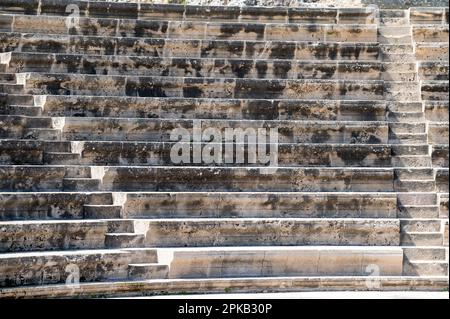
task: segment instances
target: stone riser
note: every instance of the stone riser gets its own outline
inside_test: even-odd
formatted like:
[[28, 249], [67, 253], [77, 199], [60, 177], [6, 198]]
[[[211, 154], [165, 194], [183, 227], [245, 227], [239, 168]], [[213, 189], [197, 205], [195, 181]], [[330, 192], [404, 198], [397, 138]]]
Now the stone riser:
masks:
[[386, 220], [382, 219], [366, 220], [327, 219], [311, 220], [279, 220], [275, 219], [247, 220], [232, 219], [228, 220], [218, 219], [201, 219], [195, 220], [183, 219], [181, 220], [158, 220], [146, 222], [147, 235], [145, 239], [144, 245], [150, 247], [198, 247], [221, 246], [266, 246], [289, 245], [330, 245], [395, 246], [399, 245], [399, 221], [395, 219]]
[[449, 127], [448, 123], [432, 123], [434, 124], [429, 124], [428, 132], [429, 142], [431, 144], [444, 144], [448, 145], [449, 141]]
[[412, 31], [413, 41], [421, 43], [444, 42], [449, 42], [449, 26], [447, 25], [438, 26], [434, 25], [420, 26], [418, 25], [413, 27]]
[[416, 43], [416, 49], [415, 56], [417, 60], [422, 61], [444, 61], [449, 62], [449, 47], [448, 43]]
[[2, 221], [0, 224], [2, 231], [0, 235], [0, 252], [42, 251], [61, 250], [94, 249], [105, 249], [105, 234], [109, 232], [125, 232], [133, 231], [133, 223], [130, 221], [119, 221], [115, 222], [99, 221], [91, 221], [87, 222], [81, 221], [72, 221], [56, 222], [50, 221], [45, 223], [41, 221], [33, 222], [6, 222]]
[[[76, 294], [77, 297], [94, 298], [94, 297], [117, 296], [125, 297], [167, 294], [175, 294], [181, 292], [194, 294], [207, 293], [217, 293], [221, 294], [225, 291], [236, 293], [249, 293], [284, 292], [314, 291], [318, 292], [350, 290], [355, 291], [366, 291], [375, 290], [367, 287], [367, 281], [371, 282], [371, 278], [363, 277], [347, 276], [331, 277], [333, 276], [321, 277], [302, 276], [304, 277], [269, 278], [202, 279], [163, 280], [141, 281], [115, 282], [81, 284]], [[376, 291], [442, 291], [448, 288], [448, 278], [444, 277], [426, 278], [428, 277], [383, 276], [374, 281]], [[46, 285], [39, 287], [2, 289], [0, 296], [6, 298], [55, 298], [74, 297], [73, 288], [66, 285]]]
[[427, 101], [424, 103], [425, 109], [425, 114], [426, 118], [428, 121], [437, 122], [448, 122], [449, 120], [449, 102], [447, 101]]
[[[300, 22], [317, 23], [371, 23], [375, 23], [375, 10], [368, 8], [306, 8], [240, 6], [220, 6], [166, 5], [147, 3], [108, 3], [93, 1], [45, 1], [41, 3], [26, 1], [9, 0], [1, 4], [0, 12], [33, 15], [50, 15], [65, 16], [67, 4], [77, 4], [81, 17], [156, 20], [207, 21], [220, 21], [267, 22], [296, 23]], [[433, 18], [428, 16], [426, 21], [437, 21], [437, 11]], [[417, 15], [416, 21], [424, 21], [422, 16]], [[444, 14], [441, 8], [440, 16]]]
[[28, 73], [23, 93], [39, 95], [51, 94], [56, 95], [132, 96], [149, 97], [220, 98], [231, 98], [244, 99], [248, 98], [271, 99], [327, 99], [350, 100], [382, 100], [384, 96], [384, 86], [382, 81], [309, 80], [275, 80], [226, 78], [222, 79], [210, 78], [162, 77], [136, 77], [64, 74], [50, 74]]
[[[326, 168], [241, 168], [157, 167], [104, 167], [103, 182], [100, 186], [100, 190], [129, 191], [240, 191], [336, 191], [350, 192], [354, 191], [375, 192], [373, 191], [388, 192], [393, 191], [393, 183], [394, 179], [392, 169], [348, 169]], [[67, 177], [67, 167], [48, 166], [0, 166], [0, 189], [7, 191], [28, 191], [63, 190], [63, 179]], [[88, 188], [84, 191], [98, 191], [99, 189]]]
[[[395, 219], [271, 219], [207, 219], [142, 220], [138, 223], [143, 224], [145, 238], [142, 245], [134, 243], [131, 247], [181, 247], [224, 246], [259, 246], [326, 245], [349, 246], [398, 246], [400, 223]], [[0, 222], [2, 230], [0, 237], [0, 252], [40, 251], [86, 249], [103, 249], [109, 245], [104, 236], [108, 233], [133, 233], [133, 221], [118, 221], [110, 223], [103, 221], [57, 221], [15, 222]], [[116, 236], [117, 247], [125, 248], [128, 238]]]
[[361, 250], [357, 248], [348, 251], [344, 249], [331, 251], [325, 247], [317, 251], [310, 249], [292, 249], [286, 250], [280, 249], [269, 251], [233, 250], [215, 252], [209, 249], [196, 249], [191, 252], [184, 250], [172, 250], [173, 258], [170, 268], [169, 278], [248, 277], [257, 272], [258, 276], [276, 276], [284, 274], [291, 276], [302, 276], [315, 274], [320, 275], [331, 273], [342, 275], [367, 275], [367, 265], [372, 264], [377, 264], [381, 273], [385, 275], [396, 275], [400, 274], [402, 266], [398, 264], [403, 260], [403, 252], [397, 248], [388, 249], [384, 248], [377, 248], [370, 250]]
[[[79, 141], [87, 140], [114, 141], [126, 140], [133, 141], [151, 141], [170, 142], [175, 129], [186, 129], [183, 132], [179, 131], [192, 141], [196, 141], [193, 135], [195, 127], [201, 128], [201, 135], [207, 129], [215, 129], [218, 140], [226, 141], [226, 129], [240, 129], [244, 131], [248, 129], [257, 135], [259, 128], [266, 128], [269, 134], [269, 129], [278, 130], [278, 143], [333, 143], [382, 144], [388, 142], [388, 126], [379, 122], [364, 122], [360, 124], [356, 122], [300, 122], [275, 121], [271, 122], [259, 121], [213, 121], [203, 120], [197, 125], [190, 120], [137, 119], [133, 120], [127, 119], [67, 118], [63, 130], [63, 136], [66, 140]], [[176, 142], [180, 138], [176, 134]]]
[[[289, 218], [396, 218], [397, 200], [395, 194], [355, 193], [348, 194], [342, 193], [219, 193], [172, 193], [158, 192], [156, 193], [126, 193], [126, 198], [123, 208], [123, 218], [211, 218], [215, 217], [268, 218], [282, 217]], [[86, 205], [92, 206], [89, 218], [114, 218], [113, 203], [113, 195], [109, 193], [3, 193], [0, 197], [0, 215], [2, 220], [36, 220], [59, 219], [80, 219], [86, 216]], [[100, 214], [96, 205], [103, 206]], [[111, 204], [111, 208], [105, 208]]]
[[448, 82], [449, 76], [449, 67], [448, 63], [444, 64], [441, 62], [422, 62], [419, 66], [419, 77], [423, 80], [447, 80]]
[[438, 167], [449, 167], [449, 149], [448, 145], [435, 145], [433, 149], [432, 156], [432, 158], [433, 166]]
[[[368, 264], [377, 264], [383, 276], [397, 276], [401, 274], [403, 252], [400, 248], [369, 248], [354, 247], [350, 248], [338, 247], [283, 248], [279, 247], [276, 251], [272, 249], [230, 249], [218, 248], [213, 250], [207, 249], [198, 249], [192, 252], [180, 250], [168, 250], [166, 254], [171, 254], [169, 278], [267, 277], [273, 277], [299, 276], [367, 276], [368, 272], [367, 268]], [[128, 261], [139, 263], [135, 260], [149, 259], [155, 259], [153, 251], [136, 251], [116, 250], [109, 253], [103, 251], [99, 253], [91, 253], [83, 260], [79, 259], [80, 255], [75, 253], [68, 254], [46, 253], [36, 258], [35, 253], [26, 254], [22, 257], [4, 257], [3, 269], [8, 270], [12, 267], [22, 266], [15, 268], [15, 273], [0, 279], [0, 286], [12, 287], [20, 285], [64, 283], [66, 277], [65, 266], [69, 264], [76, 265], [80, 268], [81, 282], [104, 281], [114, 279], [123, 281], [128, 269]], [[32, 257], [40, 261], [37, 265], [33, 262]]]
[[41, 285], [48, 284], [65, 283], [68, 273], [65, 268], [76, 266], [80, 269], [80, 282], [89, 282], [111, 280], [123, 280], [128, 278], [128, 267], [129, 263], [150, 262], [157, 262], [156, 250], [149, 249], [147, 250], [111, 250], [89, 251], [57, 252], [13, 254], [2, 254], [0, 257], [0, 287], [10, 287], [28, 285]]
[[[320, 41], [333, 42], [337, 41], [348, 42], [377, 42], [377, 26], [360, 24], [348, 25], [324, 24], [279, 24], [249, 23], [229, 23], [192, 21], [188, 22], [178, 21], [152, 21], [136, 20], [96, 19], [80, 18], [78, 28], [67, 28], [67, 17], [39, 16], [7, 15], [1, 15], [0, 31], [13, 32], [28, 32], [50, 34], [73, 35], [90, 35], [157, 38], [186, 39], [217, 39], [282, 41]], [[417, 31], [419, 38], [427, 35], [426, 29]], [[439, 37], [434, 36], [433, 40], [438, 41]]]
[[46, 96], [43, 113], [53, 116], [104, 117], [146, 118], [222, 119], [275, 120], [325, 120], [384, 121], [386, 117], [386, 106], [384, 102], [369, 101], [297, 100], [260, 100], [213, 99], [175, 98], [153, 98], [119, 97], [71, 96]]
[[[331, 60], [356, 61], [360, 60], [367, 61], [377, 61], [379, 57], [379, 48], [377, 43], [309, 42], [277, 41], [268, 42], [264, 41], [222, 40], [200, 40], [129, 38], [118, 37], [74, 36], [35, 34], [10, 33], [0, 32], [0, 52], [11, 52], [77, 54], [85, 54], [109, 56], [118, 56], [122, 55], [154, 57], [225, 58], [264, 59]], [[442, 58], [446, 58], [445, 52], [441, 52]]]
[[[40, 165], [44, 164], [65, 165], [103, 165], [107, 166], [118, 165], [168, 166], [193, 165], [188, 163], [174, 163], [171, 158], [171, 150], [176, 143], [143, 143], [139, 144], [133, 143], [103, 143], [85, 142], [81, 155], [70, 153], [46, 153], [45, 147], [24, 147], [19, 143], [13, 143], [4, 147], [0, 142], [0, 164], [5, 165], [35, 164]], [[283, 166], [314, 166], [345, 167], [349, 166], [362, 167], [368, 167], [372, 166], [383, 167], [392, 166], [391, 157], [391, 148], [387, 146], [376, 146], [316, 145], [278, 144], [278, 165]], [[214, 166], [252, 166], [258, 164], [248, 161], [248, 146], [228, 144], [215, 144], [213, 146], [221, 149], [223, 159], [227, 148], [234, 148], [233, 163], [215, 163]], [[244, 163], [236, 163], [236, 148], [244, 147]], [[193, 145], [185, 144], [191, 155]], [[209, 164], [204, 162], [195, 165], [204, 166]], [[76, 155], [76, 159], [72, 159], [72, 155]], [[54, 154], [62, 156], [48, 156]], [[202, 144], [202, 148], [207, 144]]]
[[[249, 135], [253, 134], [258, 135], [258, 129], [263, 127], [268, 131], [278, 131], [277, 143], [335, 143], [368, 144], [382, 144], [388, 142], [388, 126], [380, 122], [327, 122], [300, 121], [296, 122], [282, 121], [253, 121], [203, 120], [197, 124], [190, 120], [145, 119], [74, 118], [65, 118], [61, 134], [59, 129], [53, 129], [67, 141], [133, 141], [170, 142], [172, 137], [178, 142], [179, 138], [174, 129], [184, 130], [177, 133], [182, 134], [191, 141], [198, 141], [193, 137], [194, 127], [201, 129], [199, 134], [203, 134], [205, 129], [214, 129], [217, 134], [217, 141], [228, 141], [226, 133], [227, 129], [237, 130], [241, 129], [242, 133], [235, 131], [229, 139], [235, 140], [248, 130]], [[13, 116], [0, 116], [0, 120], [4, 126], [0, 138], [33, 139], [32, 135], [27, 136], [30, 128], [51, 128], [53, 122], [51, 118], [32, 118]], [[208, 141], [212, 139], [205, 137]], [[199, 140], [202, 135], [198, 135]]]
[[393, 172], [388, 169], [365, 170], [359, 169], [354, 170], [344, 169], [300, 169], [278, 168], [275, 174], [262, 174], [259, 169], [244, 169], [214, 168], [205, 169], [199, 168], [174, 168], [170, 167], [162, 168], [151, 168], [145, 167], [127, 168], [111, 167], [106, 168], [102, 186], [104, 190], [120, 190], [125, 188], [129, 190], [166, 191], [186, 191], [190, 190], [199, 191], [226, 191], [230, 190], [237, 191], [367, 191], [392, 191], [393, 185]]
[[[63, 73], [112, 75], [194, 77], [239, 78], [284, 79], [302, 79], [381, 80], [382, 65], [378, 63], [360, 62], [299, 62], [288, 60], [197, 59], [187, 58], [171, 58], [131, 57], [122, 56], [118, 57], [90, 56], [75, 55], [13, 54], [7, 72], [20, 72]], [[429, 79], [436, 80], [445, 79], [444, 68], [437, 66], [432, 66], [423, 71]]]
[[83, 218], [83, 207], [87, 204], [93, 205], [112, 204], [113, 200], [111, 193], [96, 193], [92, 194], [86, 193], [0, 193], [0, 220], [24, 220], [69, 219], [79, 219]]
[[421, 87], [421, 94], [422, 100], [437, 101], [448, 101], [449, 99], [449, 82], [447, 81], [423, 81]]

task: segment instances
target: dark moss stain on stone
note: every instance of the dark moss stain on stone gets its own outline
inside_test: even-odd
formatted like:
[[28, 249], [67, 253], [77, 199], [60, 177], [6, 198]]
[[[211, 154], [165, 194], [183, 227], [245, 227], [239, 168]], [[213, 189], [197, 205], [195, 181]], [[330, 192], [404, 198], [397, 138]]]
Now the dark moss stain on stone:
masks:
[[257, 40], [261, 40], [264, 38], [265, 26], [266, 25], [260, 24], [249, 24], [245, 26], [244, 31], [244, 32], [249, 33], [254, 33], [258, 36], [256, 38]]
[[279, 78], [284, 79], [288, 78], [288, 72], [291, 70], [292, 66], [290, 61], [274, 61], [273, 66], [273, 72], [276, 78]]
[[295, 43], [274, 43], [271, 48], [271, 52], [269, 58], [272, 59], [293, 59], [295, 56], [295, 51], [296, 47]]
[[339, 45], [337, 44], [333, 44], [328, 47], [328, 58], [331, 60], [336, 60], [338, 55]]
[[330, 136], [327, 130], [317, 130], [311, 137], [311, 142], [314, 143], [325, 143], [329, 141], [330, 137]]
[[126, 87], [126, 95], [128, 96], [151, 97], [167, 97], [164, 91], [161, 83], [145, 83], [127, 82]]
[[219, 37], [222, 38], [229, 38], [238, 33], [244, 29], [244, 26], [239, 24], [233, 24], [223, 23], [225, 24], [221, 24]]
[[239, 78], [243, 78], [247, 75], [249, 74], [253, 67], [253, 61], [249, 60], [228, 60], [231, 65], [232, 72]]
[[[96, 67], [96, 63], [94, 62], [90, 62], [86, 60], [83, 60], [82, 67], [82, 73], [87, 74], [97, 74]], [[104, 74], [108, 74], [106, 73], [104, 72]]]
[[266, 61], [257, 61], [255, 65], [257, 72], [257, 77], [260, 78], [265, 78], [267, 73], [268, 66]]
[[183, 96], [187, 98], [201, 98], [203, 94], [203, 90], [200, 88], [196, 86], [190, 86], [188, 87], [183, 87]]

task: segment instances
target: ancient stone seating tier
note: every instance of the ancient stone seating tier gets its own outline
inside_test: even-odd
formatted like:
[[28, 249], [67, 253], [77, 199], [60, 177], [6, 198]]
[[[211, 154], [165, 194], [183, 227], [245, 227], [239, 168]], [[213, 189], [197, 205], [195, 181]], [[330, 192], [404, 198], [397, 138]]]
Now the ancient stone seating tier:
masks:
[[[448, 93], [448, 8], [411, 8], [407, 10], [385, 10], [372, 7], [337, 8], [275, 7], [211, 7], [69, 0], [1, 0], [0, 5], [0, 297], [120, 296], [158, 293], [329, 290], [438, 290], [448, 289], [448, 168], [449, 162]], [[278, 130], [278, 168], [270, 175], [264, 171], [265, 166], [251, 162], [175, 163], [170, 155], [175, 143], [170, 132], [181, 128], [193, 136], [196, 125], [222, 132], [229, 128], [270, 128]], [[74, 268], [81, 285], [74, 287], [65, 283]], [[80, 16], [73, 17], [66, 6], [75, 5]]]

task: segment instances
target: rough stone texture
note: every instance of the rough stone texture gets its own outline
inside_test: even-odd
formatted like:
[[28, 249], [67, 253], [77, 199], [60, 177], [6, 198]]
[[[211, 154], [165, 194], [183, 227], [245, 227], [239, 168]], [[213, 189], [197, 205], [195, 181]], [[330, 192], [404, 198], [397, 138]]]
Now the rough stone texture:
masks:
[[[169, 5], [131, 2], [125, 3], [67, 0], [2, 0], [0, 10], [0, 297], [79, 296], [101, 296], [191, 292], [325, 290], [369, 290], [370, 269], [380, 269], [379, 290], [443, 290], [448, 284], [448, 7], [400, 8], [414, 1], [383, 1], [382, 8], [366, 7], [359, 1], [334, 1], [245, 1], [211, 2], [214, 6]], [[169, 139], [172, 129], [181, 128], [192, 134], [195, 127], [216, 129], [222, 133], [227, 128], [275, 128], [279, 131], [277, 169], [268, 174], [264, 164], [249, 161], [207, 163], [203, 161], [173, 163], [169, 153], [175, 143]], [[234, 146], [248, 153], [250, 148], [231, 141], [209, 144], [213, 137], [205, 136], [202, 141], [186, 147], [190, 151], [203, 146]], [[78, 26], [67, 27], [66, 4], [77, 3], [81, 15]], [[81, 288], [63, 286], [69, 269], [80, 269]]]

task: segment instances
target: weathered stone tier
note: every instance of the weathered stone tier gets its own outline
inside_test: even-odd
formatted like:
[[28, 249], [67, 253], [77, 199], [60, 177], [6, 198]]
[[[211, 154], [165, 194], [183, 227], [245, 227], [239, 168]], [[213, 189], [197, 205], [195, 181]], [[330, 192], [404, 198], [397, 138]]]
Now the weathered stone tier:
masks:
[[[126, 296], [144, 294], [195, 292], [335, 290], [448, 290], [448, 152], [448, 8], [383, 9], [359, 7], [350, 8], [157, 5], [147, 3], [70, 0], [3, 0], [0, 4], [0, 297]], [[249, 161], [249, 146], [223, 137], [230, 127], [251, 135], [248, 129], [278, 129], [278, 140], [265, 146], [278, 155]], [[221, 156], [175, 161], [171, 153], [175, 146]], [[80, 287], [63, 286], [72, 270], [80, 271]], [[194, 129], [214, 129], [219, 137], [194, 138]], [[189, 135], [181, 145], [169, 137], [176, 128]], [[70, 4], [80, 8], [80, 19], [72, 18], [65, 8]], [[379, 269], [376, 288], [371, 286], [371, 271]], [[234, 147], [245, 155], [239, 161]], [[223, 154], [233, 146], [233, 156]]]

